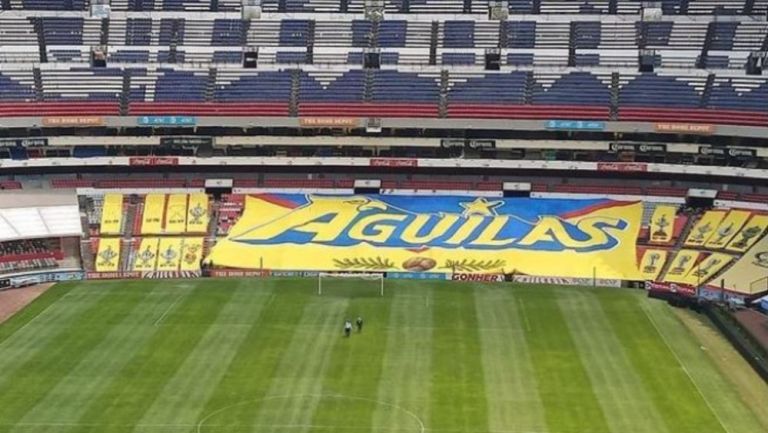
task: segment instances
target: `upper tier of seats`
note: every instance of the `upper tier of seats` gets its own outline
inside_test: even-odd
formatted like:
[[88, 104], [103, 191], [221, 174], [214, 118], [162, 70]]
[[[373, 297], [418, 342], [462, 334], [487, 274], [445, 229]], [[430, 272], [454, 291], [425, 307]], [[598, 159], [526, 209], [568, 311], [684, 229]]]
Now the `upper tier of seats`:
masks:
[[[509, 12], [513, 14], [637, 14], [641, 6], [641, 0], [584, 0], [574, 1], [552, 0], [509, 0]], [[768, 3], [764, 0], [747, 1], [743, 0], [661, 0], [663, 10], [667, 14], [685, 15], [706, 14], [732, 15], [747, 14], [758, 15], [765, 12]], [[116, 11], [188, 11], [192, 12], [209, 11], [227, 12], [240, 10], [241, 0], [111, 0], [111, 8]], [[488, 0], [459, 1], [455, 0], [384, 0], [385, 11], [391, 13], [416, 13], [487, 14]], [[265, 12], [358, 13], [363, 12], [365, 0], [262, 0], [262, 7]], [[3, 9], [36, 10], [79, 11], [87, 10], [91, 0], [11, 0], [3, 3]]]
[[[90, 0], [4, 0], [0, 3], [12, 12], [0, 15], [0, 116], [90, 114], [111, 115], [187, 114], [192, 115], [261, 115], [284, 116], [321, 115], [500, 118], [571, 118], [605, 120], [673, 120], [768, 126], [767, 78], [744, 73], [748, 57], [755, 52], [768, 50], [767, 0], [663, 0], [664, 15], [660, 21], [643, 22], [639, 14], [641, 1], [588, 0], [582, 1], [509, 1], [510, 20], [489, 20], [486, 0], [385, 0], [386, 19], [377, 23], [363, 19], [364, 0], [263, 0], [264, 15], [260, 19], [240, 20], [240, 0], [113, 0], [110, 20], [89, 17]], [[645, 49], [654, 50], [654, 73], [637, 73], [638, 55]], [[90, 68], [92, 46], [106, 46], [107, 68]], [[241, 69], [243, 49], [258, 46], [258, 68]], [[371, 47], [380, 50], [381, 69], [364, 69], [365, 51]], [[500, 71], [486, 71], [487, 49], [498, 49]]]
[[635, 66], [640, 49], [655, 50], [655, 67], [671, 68], [744, 69], [749, 53], [768, 49], [768, 22], [745, 17], [734, 21], [678, 20], [643, 23], [635, 19], [579, 19], [537, 20], [533, 17], [500, 21], [458, 19], [417, 20], [391, 19], [377, 24], [361, 19], [288, 18], [245, 21], [234, 18], [219, 18], [220, 14], [207, 13], [194, 18], [113, 16], [108, 22], [84, 17], [38, 17], [0, 16], [0, 63], [66, 62], [71, 63], [89, 63], [91, 46], [107, 44], [107, 62], [119, 64], [154, 63], [241, 63], [243, 46], [259, 46], [259, 65], [344, 64], [361, 65], [365, 48], [379, 48], [382, 54], [381, 61], [383, 65], [413, 65], [484, 66], [486, 48], [500, 49], [501, 65], [522, 66], [589, 66], [624, 67]]

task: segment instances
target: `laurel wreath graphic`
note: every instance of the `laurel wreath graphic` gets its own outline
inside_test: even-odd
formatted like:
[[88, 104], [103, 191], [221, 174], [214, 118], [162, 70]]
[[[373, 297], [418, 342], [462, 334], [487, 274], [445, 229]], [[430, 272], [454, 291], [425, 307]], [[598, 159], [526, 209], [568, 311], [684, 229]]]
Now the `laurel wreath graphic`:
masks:
[[338, 259], [333, 259], [335, 266], [342, 269], [353, 269], [376, 270], [382, 270], [394, 268], [396, 267], [394, 262], [389, 259], [378, 256], [376, 257], [362, 257]]
[[450, 269], [454, 271], [465, 272], [486, 271], [500, 268], [506, 265], [506, 260], [470, 260], [466, 259], [458, 260], [454, 260], [448, 259], [443, 266], [439, 267], [442, 269]]

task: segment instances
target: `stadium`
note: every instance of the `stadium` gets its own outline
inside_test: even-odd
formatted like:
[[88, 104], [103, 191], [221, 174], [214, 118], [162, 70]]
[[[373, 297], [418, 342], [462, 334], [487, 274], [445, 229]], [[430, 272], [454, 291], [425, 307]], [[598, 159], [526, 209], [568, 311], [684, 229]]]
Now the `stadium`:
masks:
[[0, 433], [768, 433], [768, 0], [0, 0]]

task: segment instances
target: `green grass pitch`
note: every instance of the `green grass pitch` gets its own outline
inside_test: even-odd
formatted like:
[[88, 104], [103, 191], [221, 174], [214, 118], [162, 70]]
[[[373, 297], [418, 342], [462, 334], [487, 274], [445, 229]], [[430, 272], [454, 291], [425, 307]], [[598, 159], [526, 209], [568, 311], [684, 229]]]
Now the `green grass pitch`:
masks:
[[[665, 303], [646, 299], [642, 291], [438, 282], [387, 281], [385, 297], [378, 296], [377, 282], [329, 281], [319, 297], [314, 279], [258, 279], [254, 280], [195, 280], [67, 283], [58, 285], [0, 327], [0, 433], [263, 433], [351, 433], [380, 432], [421, 433], [756, 433], [768, 431], [768, 426], [707, 351]], [[364, 332], [343, 338], [343, 319], [364, 316]]]

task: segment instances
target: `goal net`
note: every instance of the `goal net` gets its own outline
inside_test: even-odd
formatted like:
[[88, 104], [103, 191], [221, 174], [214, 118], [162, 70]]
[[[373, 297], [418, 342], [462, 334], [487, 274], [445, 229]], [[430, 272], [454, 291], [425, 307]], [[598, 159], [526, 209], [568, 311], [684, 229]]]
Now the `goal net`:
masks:
[[319, 273], [318, 278], [317, 291], [318, 295], [322, 295], [326, 293], [332, 293], [350, 296], [354, 295], [361, 296], [384, 296], [384, 275], [379, 273]]

